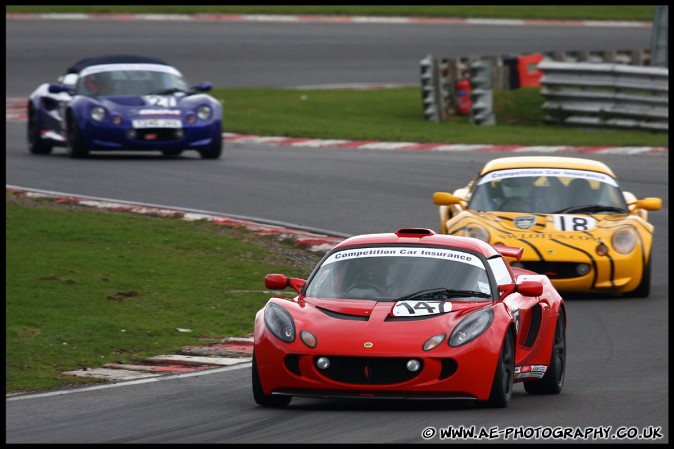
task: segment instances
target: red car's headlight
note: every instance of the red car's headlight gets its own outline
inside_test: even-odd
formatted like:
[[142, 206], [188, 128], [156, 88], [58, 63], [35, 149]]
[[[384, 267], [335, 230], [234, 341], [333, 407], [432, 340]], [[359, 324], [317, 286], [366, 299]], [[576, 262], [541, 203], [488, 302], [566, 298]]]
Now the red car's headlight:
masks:
[[494, 311], [490, 308], [486, 308], [471, 314], [462, 320], [456, 327], [450, 336], [449, 341], [449, 345], [453, 347], [458, 347], [471, 341], [486, 331], [494, 319]]
[[295, 339], [295, 324], [289, 312], [282, 307], [270, 302], [265, 309], [264, 314], [264, 320], [267, 327], [276, 337], [285, 342], [292, 343]]

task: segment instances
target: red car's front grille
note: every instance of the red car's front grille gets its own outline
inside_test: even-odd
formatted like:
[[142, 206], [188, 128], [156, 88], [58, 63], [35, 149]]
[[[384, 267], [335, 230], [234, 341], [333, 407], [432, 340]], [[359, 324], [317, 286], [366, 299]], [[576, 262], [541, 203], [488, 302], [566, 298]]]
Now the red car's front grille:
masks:
[[451, 376], [456, 372], [458, 368], [458, 363], [453, 359], [449, 358], [441, 359], [441, 372], [439, 378], [440, 380], [445, 379]]
[[322, 374], [331, 379], [340, 382], [354, 384], [363, 384], [372, 385], [397, 383], [407, 381], [419, 375], [423, 369], [423, 361], [416, 359], [421, 363], [421, 367], [416, 371], [412, 372], [407, 369], [406, 365], [410, 358], [376, 358], [354, 357], [328, 357], [330, 361], [330, 366], [326, 369], [319, 370]]

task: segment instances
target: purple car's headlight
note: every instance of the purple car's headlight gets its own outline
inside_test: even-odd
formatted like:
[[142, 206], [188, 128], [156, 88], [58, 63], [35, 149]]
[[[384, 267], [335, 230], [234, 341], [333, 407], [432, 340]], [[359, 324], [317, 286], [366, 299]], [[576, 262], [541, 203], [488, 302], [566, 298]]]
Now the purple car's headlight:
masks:
[[106, 111], [103, 107], [99, 106], [96, 106], [91, 109], [90, 113], [90, 117], [94, 120], [99, 122], [104, 120], [105, 119], [107, 114]]
[[196, 112], [198, 117], [202, 120], [208, 120], [212, 115], [212, 108], [206, 105], [202, 105], [197, 108]]

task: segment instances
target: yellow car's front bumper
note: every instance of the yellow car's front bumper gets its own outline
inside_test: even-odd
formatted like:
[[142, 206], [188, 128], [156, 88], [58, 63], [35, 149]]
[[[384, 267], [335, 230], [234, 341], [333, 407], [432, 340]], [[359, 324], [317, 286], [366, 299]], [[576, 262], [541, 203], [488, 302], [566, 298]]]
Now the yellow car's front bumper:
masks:
[[[560, 230], [554, 214], [530, 214], [499, 212], [484, 213], [464, 211], [444, 223], [448, 234], [468, 236], [475, 234], [488, 236], [488, 242], [525, 248], [519, 266], [548, 276], [557, 290], [561, 292], [630, 292], [638, 288], [648, 269], [652, 240], [652, 226], [637, 216], [594, 215], [582, 223], [593, 223], [588, 229], [572, 230]], [[612, 238], [614, 232], [625, 227], [633, 228], [636, 238], [634, 247], [628, 254], [622, 254], [613, 247]], [[487, 233], [475, 233], [475, 227], [483, 228]]]

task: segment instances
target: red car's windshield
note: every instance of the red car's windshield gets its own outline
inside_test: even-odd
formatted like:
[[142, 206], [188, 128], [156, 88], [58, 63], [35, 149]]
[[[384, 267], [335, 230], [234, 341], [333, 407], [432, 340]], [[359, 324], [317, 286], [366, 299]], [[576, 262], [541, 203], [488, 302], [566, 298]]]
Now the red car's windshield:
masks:
[[[488, 273], [481, 259], [470, 253], [447, 248], [419, 247], [373, 247], [348, 249], [336, 252], [326, 258], [309, 282], [305, 291], [306, 296], [329, 298], [337, 298], [391, 300], [427, 289], [443, 289], [478, 292], [475, 297], [468, 296], [473, 301], [490, 301], [491, 288]], [[466, 296], [460, 296], [457, 300], [467, 300]]]

